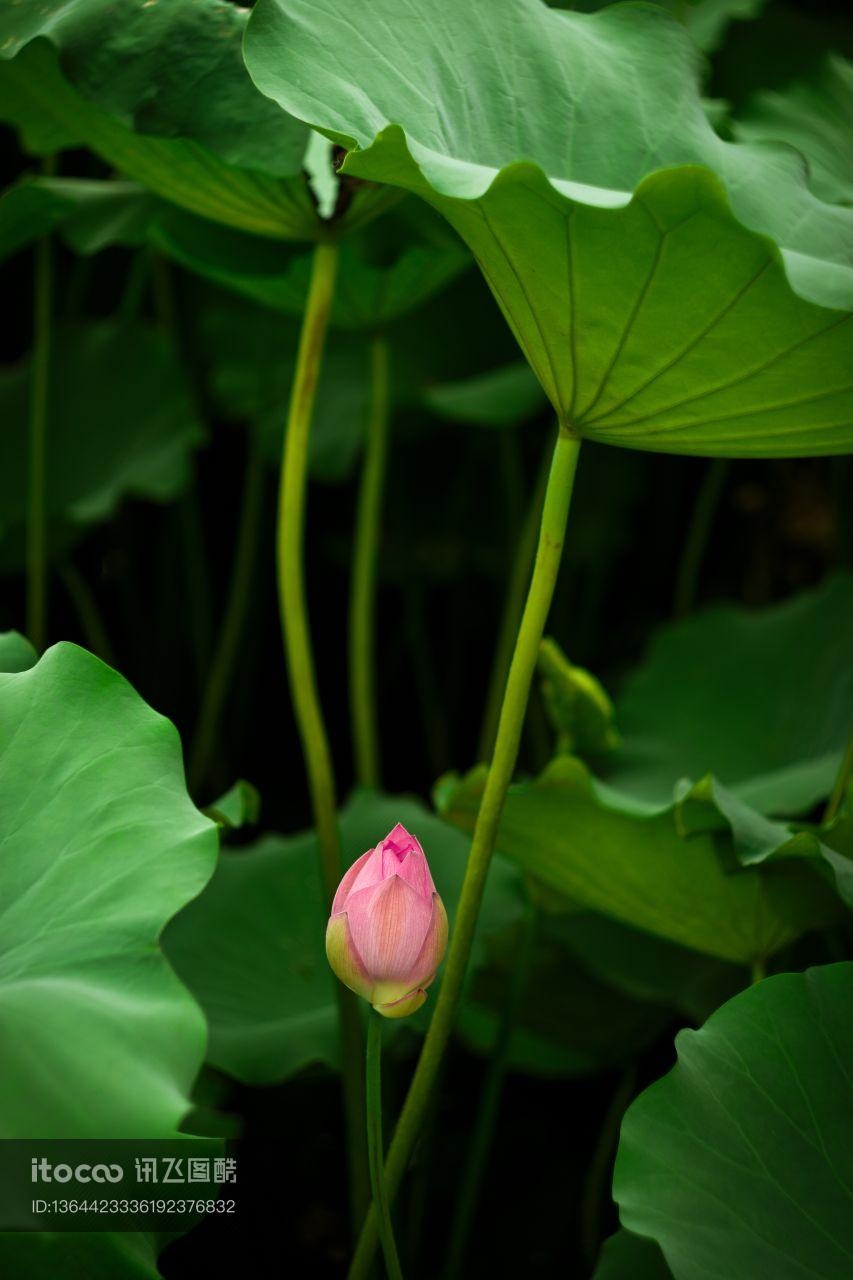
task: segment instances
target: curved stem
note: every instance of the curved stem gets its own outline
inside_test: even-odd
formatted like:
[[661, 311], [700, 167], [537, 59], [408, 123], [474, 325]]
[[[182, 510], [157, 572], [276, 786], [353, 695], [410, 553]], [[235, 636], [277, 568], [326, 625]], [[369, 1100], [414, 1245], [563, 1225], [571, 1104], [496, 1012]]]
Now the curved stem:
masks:
[[389, 357], [387, 341], [378, 335], [371, 342], [371, 404], [358, 502], [351, 579], [349, 632], [349, 678], [351, 719], [357, 782], [370, 786], [378, 786], [380, 778], [378, 721], [375, 681], [375, 619], [376, 563], [386, 461], [389, 418]]
[[501, 619], [492, 667], [478, 749], [478, 761], [490, 760], [494, 746], [506, 678], [510, 664], [534, 557], [544, 494], [548, 476], [548, 466], [542, 466], [514, 553]]
[[330, 749], [317, 689], [307, 610], [304, 574], [304, 534], [309, 440], [316, 388], [334, 290], [338, 251], [336, 245], [321, 243], [315, 247], [310, 287], [303, 322], [285, 433], [278, 508], [277, 553], [280, 610], [291, 695], [304, 754], [315, 823], [319, 841], [322, 876], [327, 899], [331, 901], [342, 873], [335, 790]]
[[[478, 914], [505, 797], [515, 767], [531, 681], [536, 667], [538, 651], [558, 574], [580, 443], [566, 427], [561, 426], [554, 449], [542, 514], [536, 560], [505, 689], [494, 752], [477, 818], [442, 983], [417, 1067], [390, 1146], [386, 1169], [386, 1183], [391, 1200], [403, 1176], [450, 1033], [466, 970]], [[372, 1213], [366, 1222], [349, 1272], [350, 1280], [362, 1280], [368, 1274], [376, 1240], [376, 1219]]]
[[227, 602], [200, 710], [189, 762], [188, 773], [191, 791], [195, 792], [205, 776], [232, 674], [249, 604], [262, 508], [264, 466], [259, 448], [253, 442], [246, 467], [240, 511], [240, 519]]
[[682, 617], [689, 613], [695, 601], [699, 572], [704, 558], [716, 511], [729, 470], [729, 460], [724, 458], [713, 458], [705, 471], [694, 506], [677, 573], [673, 608], [676, 617]]
[[372, 1008], [369, 1017], [366, 1063], [367, 1143], [372, 1195], [387, 1272], [389, 1280], [402, 1280], [402, 1274], [395, 1240], [386, 1190], [383, 1164], [384, 1156], [382, 1129], [381, 1058], [382, 1017]]
[[[306, 765], [314, 822], [317, 833], [322, 879], [327, 900], [330, 905], [342, 872], [332, 759], [317, 689], [308, 618], [304, 576], [304, 534], [309, 438], [317, 383], [333, 296], [338, 257], [337, 245], [320, 242], [315, 246], [310, 285], [303, 320], [286, 426], [280, 484], [277, 529], [277, 564], [280, 611], [291, 696]], [[357, 1217], [367, 1202], [361, 1029], [355, 995], [336, 982], [342, 1046], [342, 1070], [353, 1215]]]
[[[47, 524], [46, 473], [49, 383], [52, 337], [53, 277], [52, 245], [49, 236], [45, 236], [35, 244], [32, 378], [30, 406], [27, 528], [26, 547], [27, 591], [26, 627], [28, 636], [37, 651], [41, 652], [46, 642], [47, 608]], [[48, 177], [55, 171], [53, 157], [44, 161], [43, 170]]]
[[462, 1179], [451, 1236], [445, 1280], [454, 1280], [463, 1274], [468, 1241], [490, 1150], [507, 1068], [508, 1054], [519, 1006], [527, 984], [536, 933], [537, 913], [532, 903], [528, 903], [496, 1039], [492, 1050], [480, 1100], [475, 1126]]

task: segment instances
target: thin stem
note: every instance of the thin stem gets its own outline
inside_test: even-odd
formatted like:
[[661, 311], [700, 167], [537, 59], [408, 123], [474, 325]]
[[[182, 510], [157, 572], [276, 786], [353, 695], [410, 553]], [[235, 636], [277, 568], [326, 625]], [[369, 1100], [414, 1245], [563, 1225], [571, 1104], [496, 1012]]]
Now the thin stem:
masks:
[[384, 1151], [382, 1132], [381, 1056], [382, 1016], [371, 1008], [368, 1029], [366, 1064], [366, 1089], [367, 1141], [371, 1186], [374, 1210], [377, 1216], [379, 1232], [389, 1280], [403, 1280], [386, 1191], [383, 1163]]
[[674, 601], [674, 613], [678, 618], [687, 615], [692, 608], [695, 600], [699, 575], [709, 539], [716, 511], [729, 470], [729, 460], [724, 458], [713, 458], [707, 467], [695, 502], [677, 573]]
[[321, 243], [315, 247], [309, 293], [304, 314], [285, 434], [278, 507], [277, 553], [280, 610], [291, 695], [304, 753], [313, 811], [318, 834], [323, 881], [327, 899], [331, 902], [342, 873], [335, 790], [330, 748], [318, 694], [309, 625], [304, 574], [304, 538], [309, 438], [316, 390], [333, 296], [338, 257], [337, 245]]
[[763, 980], [766, 975], [766, 961], [764, 956], [757, 956], [752, 961], [750, 973], [750, 980], [752, 986]]
[[532, 903], [528, 904], [505, 1002], [481, 1095], [475, 1126], [462, 1179], [450, 1241], [448, 1262], [445, 1274], [446, 1280], [455, 1280], [462, 1275], [471, 1228], [492, 1143], [506, 1073], [510, 1043], [521, 1000], [527, 985], [536, 932], [537, 912]]
[[[53, 256], [50, 236], [45, 236], [34, 245], [33, 343], [29, 433], [28, 510], [26, 548], [27, 588], [27, 635], [37, 651], [41, 652], [45, 645], [47, 622], [47, 505], [46, 496], [49, 387], [52, 335], [53, 285]], [[53, 157], [44, 160], [43, 169], [46, 176], [52, 175], [55, 169]]]
[[[337, 245], [319, 242], [315, 247], [309, 291], [303, 319], [284, 440], [277, 524], [277, 566], [280, 611], [291, 696], [304, 755], [326, 899], [330, 904], [342, 872], [332, 759], [317, 688], [308, 618], [304, 574], [304, 536], [309, 438], [316, 390], [333, 296], [338, 258]], [[362, 1037], [355, 995], [337, 983], [342, 1046], [342, 1069], [353, 1213], [356, 1220], [367, 1203], [363, 1077], [362, 1070]]]
[[853, 770], [853, 737], [852, 735], [847, 744], [842, 761], [823, 815], [824, 826], [834, 820], [841, 808]]
[[534, 558], [544, 495], [548, 477], [548, 466], [543, 464], [533, 492], [513, 558], [493, 661], [478, 749], [478, 761], [490, 760], [494, 746], [506, 679], [510, 665]]
[[[580, 443], [568, 429], [562, 426], [556, 440], [542, 514], [539, 541], [530, 587], [507, 680], [493, 756], [475, 826], [442, 983], [415, 1073], [390, 1148], [385, 1170], [389, 1197], [393, 1199], [406, 1167], [450, 1033], [461, 993], [480, 905], [506, 793], [514, 771], [532, 678], [559, 568]], [[362, 1280], [368, 1273], [376, 1241], [376, 1218], [370, 1214], [350, 1268], [350, 1280]]]
[[581, 1207], [581, 1251], [586, 1264], [591, 1271], [598, 1253], [601, 1231], [602, 1208], [610, 1170], [618, 1140], [622, 1118], [634, 1094], [637, 1075], [635, 1065], [630, 1065], [622, 1073], [604, 1117], [592, 1155], [584, 1184]]
[[232, 675], [249, 605], [262, 510], [264, 466], [259, 448], [253, 443], [246, 466], [240, 512], [240, 518], [227, 601], [201, 706], [188, 769], [191, 790], [195, 792], [205, 777]]
[[60, 577], [75, 608], [88, 645], [93, 653], [110, 665], [115, 665], [114, 653], [94, 595], [85, 577], [70, 559], [60, 570]]
[[371, 404], [358, 502], [351, 579], [349, 632], [349, 676], [352, 731], [357, 781], [365, 785], [378, 787], [380, 779], [378, 720], [375, 681], [375, 638], [376, 564], [386, 462], [389, 419], [389, 355], [387, 341], [377, 336], [371, 342]]

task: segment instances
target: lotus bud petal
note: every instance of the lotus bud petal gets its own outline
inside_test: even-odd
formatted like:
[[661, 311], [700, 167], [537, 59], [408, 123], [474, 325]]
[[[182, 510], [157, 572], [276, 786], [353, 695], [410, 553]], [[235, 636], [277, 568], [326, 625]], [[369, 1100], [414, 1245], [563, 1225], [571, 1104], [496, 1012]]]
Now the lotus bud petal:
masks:
[[389, 1018], [405, 1017], [417, 1010], [425, 1001], [428, 988], [446, 951], [448, 931], [446, 911], [435, 888], [421, 844], [398, 823], [385, 839], [362, 855], [346, 872], [335, 895], [326, 934], [326, 953], [332, 970], [346, 986], [369, 1001], [378, 1012]]

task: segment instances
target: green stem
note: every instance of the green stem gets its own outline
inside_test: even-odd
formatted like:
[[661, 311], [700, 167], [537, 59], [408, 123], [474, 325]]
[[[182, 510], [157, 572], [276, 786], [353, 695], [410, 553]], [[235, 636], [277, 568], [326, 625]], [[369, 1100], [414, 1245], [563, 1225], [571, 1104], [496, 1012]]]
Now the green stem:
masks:
[[95, 597], [84, 576], [72, 561], [68, 560], [60, 571], [60, 576], [77, 613], [88, 645], [92, 652], [109, 665], [115, 666], [115, 656], [102, 618]]
[[618, 1139], [622, 1118], [634, 1094], [637, 1074], [635, 1066], [631, 1065], [623, 1072], [604, 1117], [592, 1155], [584, 1184], [581, 1207], [581, 1252], [587, 1267], [592, 1271], [598, 1252], [601, 1233], [602, 1208], [610, 1170]]
[[[52, 247], [50, 237], [46, 235], [35, 244], [32, 378], [30, 408], [27, 539], [26, 544], [27, 591], [27, 614], [26, 625], [28, 637], [38, 652], [43, 650], [46, 639], [47, 615], [47, 524], [46, 473], [49, 383], [52, 337], [53, 279]], [[50, 177], [55, 170], [53, 158], [44, 160], [43, 172]]]
[[[342, 873], [332, 760], [317, 688], [308, 619], [304, 575], [304, 535], [309, 439], [316, 389], [333, 298], [338, 256], [337, 245], [319, 242], [315, 247], [309, 291], [305, 307], [285, 433], [279, 495], [277, 534], [277, 566], [280, 611], [291, 696], [305, 760], [314, 821], [317, 833], [322, 879], [327, 900], [330, 904]], [[353, 1214], [356, 1220], [367, 1202], [362, 1046], [363, 1042], [355, 995], [336, 982], [342, 1045], [343, 1083]]]
[[495, 741], [506, 679], [512, 657], [520, 619], [530, 578], [536, 546], [543, 501], [548, 475], [548, 466], [542, 466], [514, 554], [491, 671], [478, 750], [478, 761], [490, 760]]
[[323, 882], [327, 899], [332, 900], [343, 871], [337, 822], [335, 789], [331, 754], [317, 687], [308, 617], [304, 573], [304, 535], [310, 430], [317, 384], [333, 298], [338, 257], [337, 245], [320, 242], [315, 248], [309, 292], [304, 314], [285, 433], [278, 508], [277, 555], [280, 612], [292, 701], [303, 748], [314, 817], [318, 834]]
[[253, 444], [247, 463], [242, 494], [240, 519], [227, 602], [201, 707], [191, 753], [188, 772], [191, 790], [195, 792], [205, 777], [235, 663], [249, 605], [262, 509], [264, 467], [259, 448]]
[[367, 1143], [373, 1205], [378, 1221], [379, 1232], [389, 1280], [402, 1280], [402, 1274], [395, 1240], [386, 1190], [383, 1164], [384, 1154], [382, 1131], [381, 1057], [382, 1016], [372, 1008], [369, 1017], [366, 1063], [366, 1087]]
[[841, 808], [853, 770], [853, 737], [852, 735], [847, 744], [837, 776], [823, 815], [823, 824], [826, 825], [834, 820]]
[[756, 984], [764, 979], [766, 975], [766, 959], [762, 956], [758, 956], [753, 959], [750, 972], [750, 981], [752, 985]]
[[463, 1272], [470, 1232], [491, 1147], [503, 1086], [507, 1071], [508, 1054], [519, 1006], [527, 984], [536, 932], [537, 912], [533, 905], [528, 903], [517, 954], [514, 959], [507, 995], [480, 1100], [475, 1126], [462, 1179], [451, 1236], [445, 1280], [456, 1280]]
[[[392, 1140], [386, 1165], [386, 1181], [389, 1197], [393, 1199], [406, 1168], [450, 1033], [466, 970], [478, 914], [505, 797], [515, 767], [531, 682], [535, 670], [539, 647], [558, 574], [580, 443], [570, 430], [562, 425], [557, 436], [543, 507], [536, 560], [506, 685], [493, 756], [477, 818], [442, 983], [415, 1073]], [[368, 1274], [376, 1242], [376, 1219], [372, 1213], [366, 1222], [350, 1270], [350, 1280], [363, 1280]]]
[[677, 574], [674, 601], [674, 613], [677, 618], [688, 614], [692, 608], [695, 600], [700, 569], [705, 555], [716, 511], [729, 470], [729, 460], [724, 458], [714, 458], [710, 462], [705, 472], [693, 510], [689, 528], [684, 542], [682, 554]]
[[371, 404], [358, 504], [351, 581], [349, 633], [349, 673], [351, 716], [356, 778], [359, 783], [375, 787], [379, 785], [380, 774], [378, 720], [375, 681], [375, 640], [376, 564], [387, 450], [389, 418], [389, 355], [387, 342], [377, 335], [371, 342]]

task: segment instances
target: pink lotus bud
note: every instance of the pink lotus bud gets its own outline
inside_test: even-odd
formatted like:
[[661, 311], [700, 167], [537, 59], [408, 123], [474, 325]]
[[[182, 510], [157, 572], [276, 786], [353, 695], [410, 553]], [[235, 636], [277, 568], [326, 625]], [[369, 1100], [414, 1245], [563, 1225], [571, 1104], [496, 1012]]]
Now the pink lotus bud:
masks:
[[346, 986], [369, 1001], [378, 1012], [387, 1017], [402, 1017], [416, 1011], [426, 1000], [426, 989], [433, 980], [446, 950], [448, 931], [446, 912], [432, 880], [425, 854], [418, 840], [398, 823], [385, 839], [362, 855], [346, 872], [335, 895], [326, 935], [326, 953], [333, 971]]

